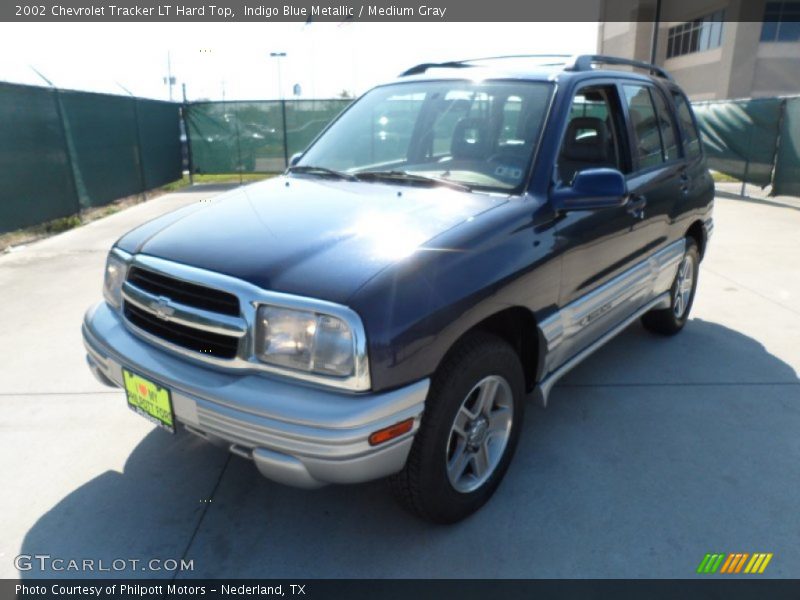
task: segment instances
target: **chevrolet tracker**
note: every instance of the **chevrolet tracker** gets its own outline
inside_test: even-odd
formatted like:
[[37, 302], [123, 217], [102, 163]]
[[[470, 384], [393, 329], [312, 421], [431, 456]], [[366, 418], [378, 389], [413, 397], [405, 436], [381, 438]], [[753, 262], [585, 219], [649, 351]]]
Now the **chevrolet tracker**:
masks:
[[652, 65], [603, 56], [553, 57], [527, 56], [419, 65], [365, 94], [338, 117], [280, 177], [244, 187], [158, 218], [124, 235], [109, 252], [102, 301], [88, 310], [82, 328], [90, 367], [101, 381], [124, 388], [129, 407], [169, 432], [188, 431], [252, 461], [260, 473], [276, 482], [310, 488], [388, 478], [403, 505], [432, 522], [454, 522], [474, 512], [495, 492], [509, 466], [520, 434], [526, 396], [544, 402], [560, 377], [638, 318], [654, 333], [672, 335], [684, 328], [692, 307], [700, 265], [712, 228], [713, 182], [707, 170], [694, 116], [685, 96], [665, 71]]

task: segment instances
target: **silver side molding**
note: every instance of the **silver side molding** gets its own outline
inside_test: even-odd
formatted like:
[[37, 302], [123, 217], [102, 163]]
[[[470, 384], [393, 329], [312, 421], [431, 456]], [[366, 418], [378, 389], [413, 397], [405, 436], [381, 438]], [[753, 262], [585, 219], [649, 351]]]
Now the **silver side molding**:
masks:
[[544, 375], [551, 373], [617, 323], [623, 320], [661, 293], [670, 289], [686, 246], [686, 240], [682, 239], [670, 244], [599, 287], [572, 302], [540, 323], [540, 328], [546, 342], [546, 350]]
[[546, 352], [543, 377], [537, 393], [545, 404], [552, 385], [569, 370], [644, 313], [654, 308], [667, 308], [670, 304], [669, 291], [686, 248], [686, 239], [680, 239], [668, 245], [604, 284], [565, 306], [539, 324], [546, 343]]
[[667, 290], [652, 300], [580, 352], [574, 356], [550, 374], [538, 384], [533, 393], [545, 408], [551, 391], [557, 381], [585, 359], [616, 336], [636, 320], [649, 311], [655, 309], [669, 308], [671, 300], [670, 294]]

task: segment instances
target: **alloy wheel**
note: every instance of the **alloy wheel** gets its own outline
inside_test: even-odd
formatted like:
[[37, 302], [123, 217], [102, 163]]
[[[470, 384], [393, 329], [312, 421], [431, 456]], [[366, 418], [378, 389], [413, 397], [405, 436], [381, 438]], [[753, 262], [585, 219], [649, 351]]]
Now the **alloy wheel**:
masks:
[[673, 311], [676, 318], [681, 319], [684, 315], [690, 302], [693, 288], [694, 278], [694, 260], [692, 254], [686, 254], [679, 266], [673, 293]]
[[455, 417], [448, 440], [446, 462], [448, 478], [454, 489], [462, 493], [469, 493], [479, 488], [489, 479], [499, 464], [508, 443], [512, 428], [514, 401], [510, 385], [504, 378], [496, 375], [490, 375], [478, 382], [466, 396]]

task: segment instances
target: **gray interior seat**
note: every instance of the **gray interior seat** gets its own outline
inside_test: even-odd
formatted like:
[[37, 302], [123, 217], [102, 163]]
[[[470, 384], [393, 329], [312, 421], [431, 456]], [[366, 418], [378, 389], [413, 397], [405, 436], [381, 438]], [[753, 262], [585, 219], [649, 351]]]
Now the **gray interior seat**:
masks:
[[604, 120], [594, 117], [575, 117], [569, 123], [559, 159], [559, 173], [563, 182], [571, 182], [576, 173], [584, 169], [606, 167], [615, 167], [614, 160], [609, 154], [609, 146], [610, 138], [608, 128]]

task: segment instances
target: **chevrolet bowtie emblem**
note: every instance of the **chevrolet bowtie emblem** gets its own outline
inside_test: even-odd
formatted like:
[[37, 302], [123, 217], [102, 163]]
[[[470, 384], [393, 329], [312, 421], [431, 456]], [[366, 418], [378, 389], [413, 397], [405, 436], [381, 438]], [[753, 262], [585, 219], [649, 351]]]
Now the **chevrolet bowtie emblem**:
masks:
[[175, 310], [170, 304], [169, 299], [161, 295], [157, 300], [151, 303], [150, 307], [158, 318], [164, 320], [168, 320], [174, 314]]

